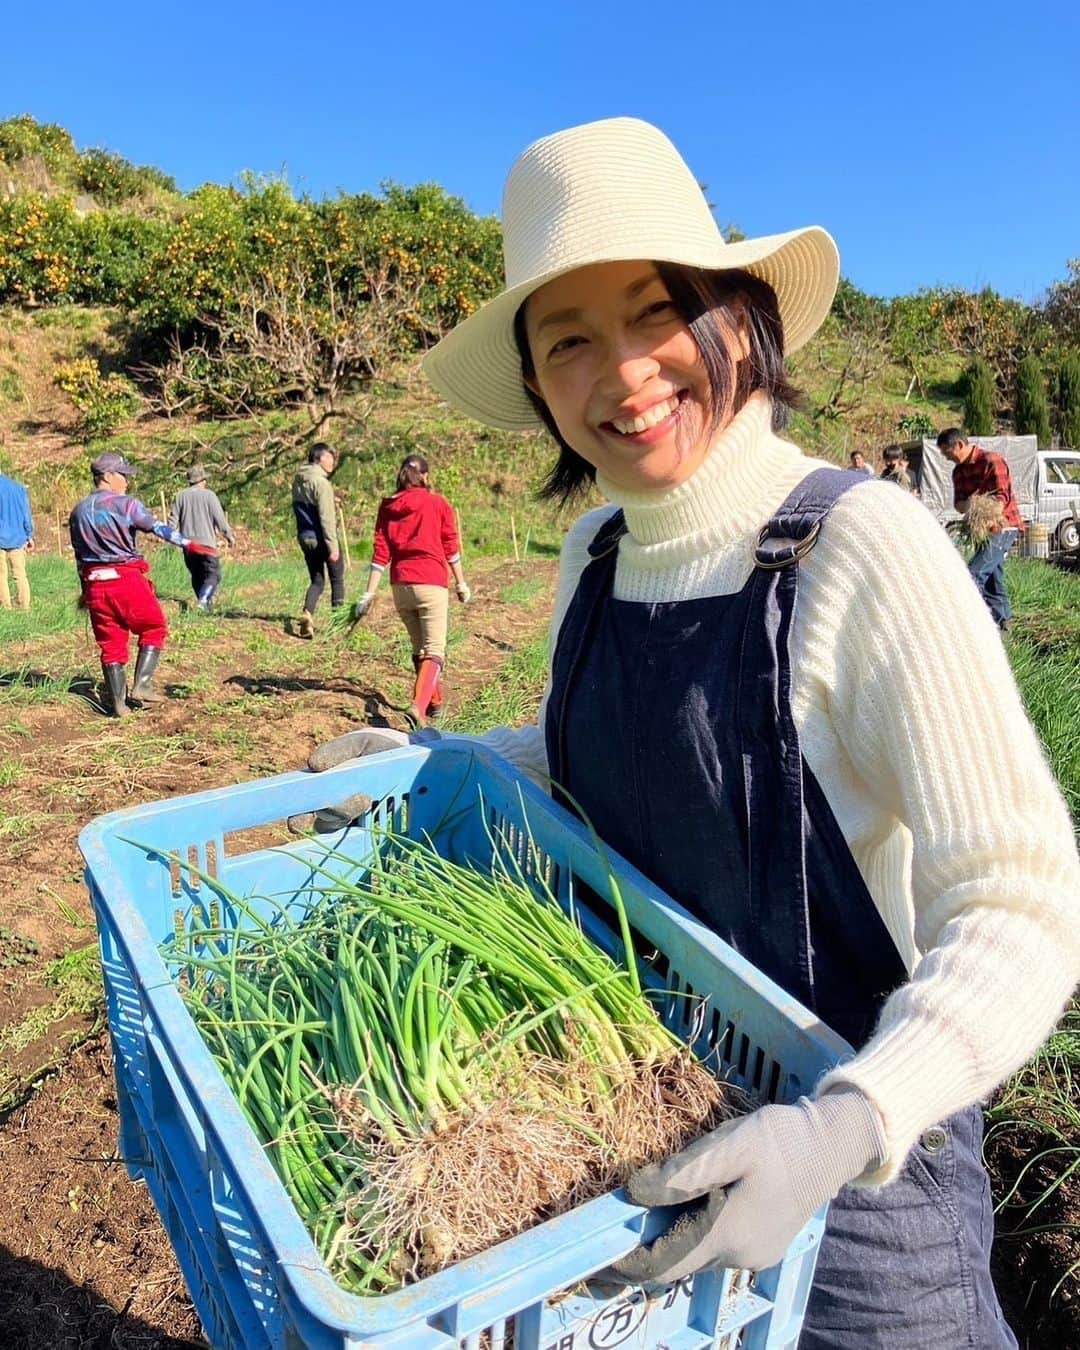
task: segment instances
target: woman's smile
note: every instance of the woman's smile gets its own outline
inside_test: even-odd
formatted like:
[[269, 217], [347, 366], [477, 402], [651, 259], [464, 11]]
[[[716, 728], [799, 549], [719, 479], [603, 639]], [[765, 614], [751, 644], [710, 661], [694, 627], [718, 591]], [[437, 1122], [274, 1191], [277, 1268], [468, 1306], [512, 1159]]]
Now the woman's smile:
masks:
[[673, 429], [679, 407], [687, 391], [683, 390], [671, 397], [653, 405], [642, 412], [629, 412], [602, 424], [603, 429], [611, 428], [623, 439], [634, 439], [641, 443], [651, 444]]

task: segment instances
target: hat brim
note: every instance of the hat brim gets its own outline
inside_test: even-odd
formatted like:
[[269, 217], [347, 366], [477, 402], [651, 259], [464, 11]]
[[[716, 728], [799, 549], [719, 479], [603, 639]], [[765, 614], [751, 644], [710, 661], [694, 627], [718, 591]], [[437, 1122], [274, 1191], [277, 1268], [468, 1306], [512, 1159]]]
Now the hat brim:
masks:
[[[526, 393], [522, 381], [520, 358], [513, 334], [513, 318], [521, 304], [541, 286], [586, 264], [578, 262], [549, 272], [502, 292], [447, 334], [423, 359], [423, 370], [435, 388], [451, 404], [485, 424], [508, 430], [534, 430], [543, 425]], [[814, 335], [829, 312], [839, 279], [839, 257], [834, 241], [825, 230], [817, 226], [728, 244], [719, 241], [715, 249], [695, 256], [653, 257], [650, 261], [678, 263], [710, 270], [743, 269], [767, 282], [776, 294], [784, 332], [786, 355], [796, 351]], [[593, 263], [631, 260], [642, 255], [614, 250], [589, 260]]]

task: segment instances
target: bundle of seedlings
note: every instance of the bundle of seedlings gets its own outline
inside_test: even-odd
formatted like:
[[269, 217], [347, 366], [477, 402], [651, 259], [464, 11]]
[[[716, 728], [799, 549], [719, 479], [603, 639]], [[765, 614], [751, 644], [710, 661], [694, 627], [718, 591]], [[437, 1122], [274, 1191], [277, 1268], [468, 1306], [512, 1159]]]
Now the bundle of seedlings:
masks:
[[998, 532], [1005, 527], [1004, 507], [999, 498], [987, 494], [974, 494], [968, 499], [962, 520], [961, 529], [964, 539], [974, 548], [980, 548], [994, 533]]
[[716, 1078], [660, 1020], [641, 982], [624, 908], [611, 878], [624, 961], [609, 958], [559, 905], [538, 866], [526, 876], [504, 849], [487, 869], [451, 863], [426, 843], [388, 833], [362, 866], [329, 851], [313, 869], [319, 877], [297, 918], [286, 905], [241, 900], [206, 878], [239, 919], [237, 928], [200, 928], [173, 939], [162, 952], [177, 967], [186, 1004], [335, 1277], [349, 1291], [369, 1296], [403, 1286], [614, 1188], [639, 1166], [665, 1157], [745, 1106], [736, 1090]]

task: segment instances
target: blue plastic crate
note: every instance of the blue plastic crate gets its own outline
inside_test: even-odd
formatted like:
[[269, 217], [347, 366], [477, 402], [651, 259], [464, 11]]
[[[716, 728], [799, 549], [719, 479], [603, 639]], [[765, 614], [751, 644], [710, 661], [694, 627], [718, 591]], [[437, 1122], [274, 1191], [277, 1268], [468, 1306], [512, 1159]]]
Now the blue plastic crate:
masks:
[[[205, 924], [236, 921], [196, 872], [208, 874], [239, 895], [304, 895], [321, 883], [311, 868], [323, 848], [308, 841], [270, 847], [265, 839], [284, 818], [363, 791], [375, 802], [369, 815], [333, 842], [356, 860], [370, 855], [372, 827], [430, 834], [441, 852], [456, 860], [490, 861], [494, 836], [529, 869], [540, 868], [564, 904], [572, 902], [592, 937], [611, 952], [620, 950], [603, 900], [613, 865], [633, 929], [657, 955], [656, 971], [673, 996], [664, 1000], [666, 1021], [758, 1100], [792, 1101], [849, 1050], [842, 1040], [626, 863], [598, 851], [584, 827], [497, 757], [466, 739], [447, 738], [430, 747], [410, 747], [321, 774], [294, 773], [114, 813], [92, 822], [79, 837], [99, 927], [120, 1113], [120, 1150], [133, 1177], [145, 1177], [214, 1350], [354, 1350], [362, 1346], [453, 1347], [526, 1350], [606, 1350], [613, 1346], [785, 1350], [797, 1343], [825, 1214], [812, 1218], [779, 1265], [765, 1272], [706, 1272], [653, 1295], [587, 1281], [667, 1225], [671, 1214], [649, 1213], [616, 1191], [395, 1294], [362, 1300], [336, 1286], [192, 1022], [157, 948], [199, 912]], [[538, 851], [526, 858], [526, 830]]]

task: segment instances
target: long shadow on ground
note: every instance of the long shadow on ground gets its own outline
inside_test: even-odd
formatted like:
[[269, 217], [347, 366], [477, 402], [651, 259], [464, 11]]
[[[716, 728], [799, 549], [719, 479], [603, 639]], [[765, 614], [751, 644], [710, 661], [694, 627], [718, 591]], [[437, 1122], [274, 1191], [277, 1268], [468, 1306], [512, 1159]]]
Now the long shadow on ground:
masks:
[[20, 1258], [0, 1245], [0, 1344], [7, 1350], [209, 1350], [205, 1342], [171, 1336], [113, 1306], [89, 1284], [75, 1284], [65, 1274], [27, 1258]]

